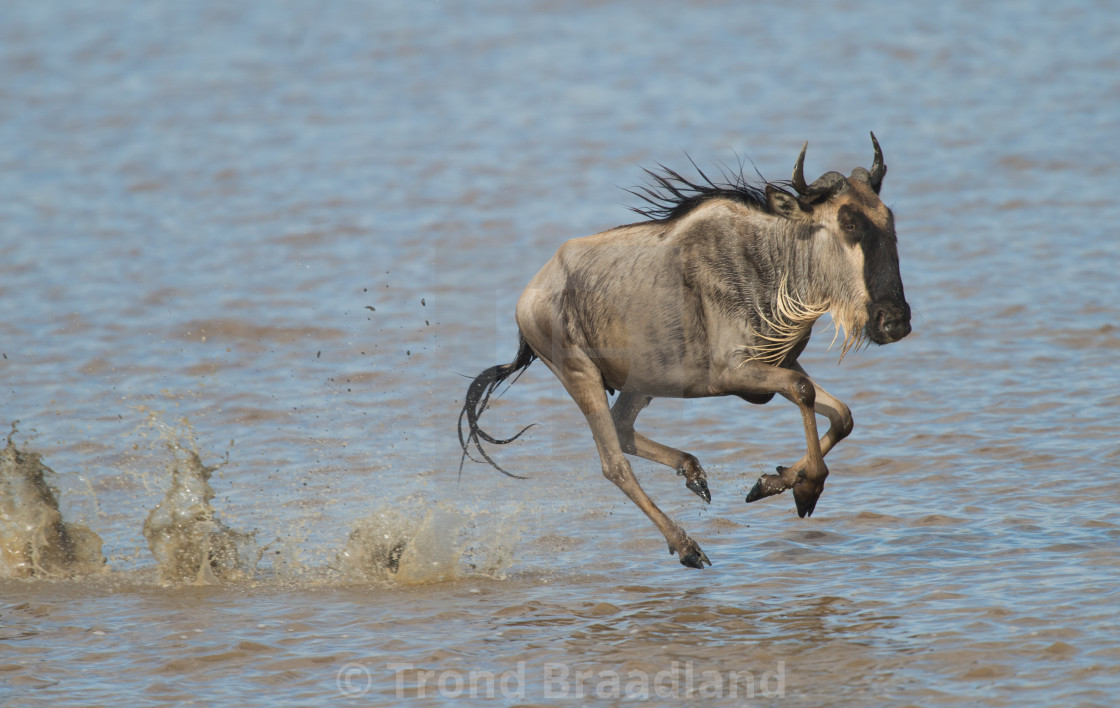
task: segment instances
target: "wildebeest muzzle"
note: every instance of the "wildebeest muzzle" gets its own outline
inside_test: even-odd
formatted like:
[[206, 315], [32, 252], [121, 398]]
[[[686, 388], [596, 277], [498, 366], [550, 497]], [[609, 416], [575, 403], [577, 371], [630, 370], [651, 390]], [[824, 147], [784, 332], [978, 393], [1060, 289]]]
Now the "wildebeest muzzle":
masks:
[[910, 319], [911, 313], [909, 305], [904, 300], [900, 302], [888, 301], [872, 302], [868, 307], [868, 320], [865, 330], [869, 339], [877, 344], [886, 344], [898, 341], [908, 335], [911, 331]]

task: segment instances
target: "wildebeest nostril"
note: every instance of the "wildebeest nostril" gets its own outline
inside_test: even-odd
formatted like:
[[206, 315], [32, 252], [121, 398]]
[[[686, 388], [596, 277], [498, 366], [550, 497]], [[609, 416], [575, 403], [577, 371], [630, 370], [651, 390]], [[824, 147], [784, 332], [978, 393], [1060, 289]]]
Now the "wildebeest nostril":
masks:
[[884, 330], [892, 340], [896, 341], [901, 339], [908, 335], [911, 331], [911, 326], [908, 320], [904, 319], [899, 319], [894, 321], [887, 323]]
[[891, 326], [887, 319], [888, 318], [888, 314], [885, 308], [879, 308], [876, 318], [877, 329], [889, 331]]

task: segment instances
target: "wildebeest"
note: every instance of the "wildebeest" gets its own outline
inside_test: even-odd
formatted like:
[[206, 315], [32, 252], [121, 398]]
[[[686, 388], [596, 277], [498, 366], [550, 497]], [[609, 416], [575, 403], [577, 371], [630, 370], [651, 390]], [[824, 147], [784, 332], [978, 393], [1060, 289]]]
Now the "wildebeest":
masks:
[[[910, 312], [900, 275], [893, 215], [878, 197], [887, 166], [873, 132], [874, 159], [870, 170], [857, 166], [848, 177], [829, 171], [808, 185], [803, 174], [807, 142], [800, 151], [790, 181], [751, 183], [739, 172], [716, 184], [697, 168], [701, 179], [694, 182], [665, 167], [648, 173], [653, 183], [634, 193], [648, 204], [636, 210], [648, 220], [565, 242], [529, 283], [515, 306], [521, 341], [514, 362], [484, 369], [470, 384], [458, 426], [465, 460], [473, 445], [484, 460], [508, 475], [485, 451], [480, 442], [506, 444], [522, 434], [500, 440], [481, 430], [478, 420], [496, 387], [540, 358], [561, 381], [586, 418], [594, 437], [604, 473], [654, 522], [684, 566], [699, 568], [711, 563], [698, 544], [660, 510], [640, 486], [624, 453], [669, 465], [686, 479], [686, 487], [710, 503], [706, 475], [695, 456], [648, 439], [633, 428], [637, 415], [654, 397], [702, 397], [735, 395], [755, 404], [767, 403], [776, 392], [800, 407], [808, 451], [795, 463], [761, 477], [745, 499], [748, 503], [792, 488], [798, 515], [811, 516], [829, 472], [822, 457], [853, 430], [850, 409], [815, 383], [797, 361], [808, 342], [814, 322], [827, 312], [844, 335], [841, 358], [854, 346], [896, 342], [911, 332]], [[816, 414], [829, 419], [828, 432], [818, 438]], [[607, 392], [619, 394], [611, 407]]]

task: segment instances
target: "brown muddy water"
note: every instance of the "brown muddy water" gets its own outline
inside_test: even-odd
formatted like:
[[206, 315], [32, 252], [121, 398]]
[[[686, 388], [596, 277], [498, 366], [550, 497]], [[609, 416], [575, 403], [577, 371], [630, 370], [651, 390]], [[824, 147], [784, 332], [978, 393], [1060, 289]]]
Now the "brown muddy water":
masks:
[[[0, 15], [0, 423], [11, 436], [1, 464], [0, 705], [48, 705], [593, 704], [703, 702], [718, 705], [1113, 706], [1120, 683], [1120, 345], [1115, 141], [1120, 132], [1120, 17], [1108, 3], [801, 3], [279, 2], [258, 4], [69, 2], [5, 3]], [[514, 303], [522, 287], [563, 241], [628, 221], [641, 166], [738, 166], [783, 180], [806, 139], [809, 174], [870, 163], [869, 129], [880, 138], [890, 169], [882, 194], [895, 213], [914, 333], [900, 343], [839, 358], [818, 336], [801, 360], [823, 385], [853, 407], [856, 432], [829, 456], [830, 480], [812, 519], [798, 519], [788, 495], [744, 505], [756, 477], [802, 454], [798, 412], [779, 400], [761, 408], [730, 400], [656, 401], [639, 421], [648, 435], [695, 453], [708, 470], [713, 502], [706, 506], [669, 470], [638, 460], [634, 468], [649, 494], [699, 542], [714, 564], [701, 572], [682, 569], [646, 518], [601, 475], [589, 431], [546, 367], [537, 364], [486, 413], [495, 434], [539, 423], [497, 458], [524, 481], [469, 462], [460, 476], [455, 424], [468, 376], [515, 355]]]

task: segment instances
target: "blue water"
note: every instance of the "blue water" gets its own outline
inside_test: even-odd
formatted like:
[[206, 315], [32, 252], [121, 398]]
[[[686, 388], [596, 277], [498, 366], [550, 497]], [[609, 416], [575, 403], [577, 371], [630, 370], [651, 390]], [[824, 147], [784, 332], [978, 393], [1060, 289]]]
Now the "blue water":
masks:
[[[0, 19], [0, 425], [19, 420], [15, 441], [44, 455], [67, 518], [86, 522], [103, 537], [111, 575], [93, 582], [0, 581], [0, 702], [13, 705], [165, 702], [305, 704], [350, 699], [395, 704], [394, 663], [442, 672], [449, 689], [472, 670], [511, 671], [526, 660], [524, 700], [554, 702], [544, 670], [551, 663], [597, 672], [582, 700], [601, 705], [624, 700], [593, 692], [602, 671], [657, 673], [685, 661], [697, 671], [753, 671], [756, 705], [1109, 705], [1118, 685], [1120, 386], [1114, 141], [1120, 133], [1120, 20], [1110, 3], [739, 3], [339, 2], [324, 3], [7, 3]], [[546, 368], [533, 368], [489, 413], [497, 430], [543, 423], [500, 453], [503, 465], [533, 477], [524, 483], [469, 464], [460, 483], [454, 424], [468, 375], [514, 356], [513, 305], [523, 286], [564, 240], [628, 222], [642, 166], [728, 168], [786, 180], [802, 142], [809, 141], [806, 175], [870, 165], [873, 129], [890, 166], [882, 196], [895, 213], [914, 334], [900, 343], [838, 359], [818, 337], [801, 360], [821, 384], [853, 407], [856, 432], [829, 456], [830, 482], [812, 520], [798, 520], [787, 496], [745, 507], [741, 499], [759, 474], [801, 456], [797, 410], [778, 401], [762, 409], [731, 401], [656, 401], [639, 423], [651, 436], [694, 452], [710, 472], [714, 502], [703, 508], [671, 472], [643, 462], [634, 466], [650, 494], [702, 544], [715, 566], [699, 574], [680, 569], [646, 519], [601, 477], [589, 432]], [[213, 589], [160, 587], [139, 528], [168, 485], [165, 433], [193, 437], [209, 463], [229, 459], [212, 481], [225, 522], [273, 543], [252, 584]], [[383, 504], [420, 515], [427, 506], [468, 514], [477, 546], [495, 546], [492, 518], [521, 530], [500, 576], [391, 589], [336, 579], [328, 570], [355, 523]], [[761, 675], [785, 667], [782, 695], [762, 695]], [[345, 665], [357, 664], [364, 692], [337, 683]], [[432, 687], [425, 701], [451, 700]]]

